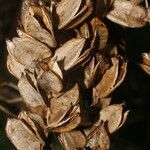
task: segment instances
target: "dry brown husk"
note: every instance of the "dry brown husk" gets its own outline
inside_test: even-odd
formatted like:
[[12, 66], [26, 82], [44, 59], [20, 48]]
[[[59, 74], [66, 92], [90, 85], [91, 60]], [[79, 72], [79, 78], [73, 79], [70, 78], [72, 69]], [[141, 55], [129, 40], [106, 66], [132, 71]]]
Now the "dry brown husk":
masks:
[[137, 1], [136, 2], [124, 0], [115, 0], [113, 4], [113, 7], [107, 15], [107, 18], [112, 21], [123, 26], [133, 28], [137, 28], [145, 26], [147, 22], [149, 22], [148, 15], [149, 17], [149, 12], [142, 6], [137, 4], [141, 3]]
[[107, 107], [107, 106], [100, 111], [100, 113], [99, 120], [91, 126], [83, 130], [75, 130], [68, 132], [64, 132], [59, 135], [59, 140], [61, 143], [64, 149], [68, 150], [71, 149], [71, 150], [80, 148], [81, 149], [85, 149], [87, 148], [99, 150], [100, 149], [105, 150], [109, 150], [110, 148], [110, 143], [109, 134], [115, 131], [121, 127], [123, 125], [127, 118], [129, 111], [123, 111], [124, 105], [125, 104], [115, 104]]
[[[56, 12], [58, 16], [59, 20], [59, 24], [58, 27], [59, 29], [66, 28], [72, 28], [76, 26], [86, 19], [92, 12], [93, 10], [92, 2], [89, 0], [82, 0], [84, 1], [79, 0], [75, 1], [77, 0], [63, 0], [59, 2], [56, 7]], [[80, 7], [81, 6], [83, 7]]]
[[6, 131], [8, 136], [15, 145], [17, 149], [23, 149], [27, 150], [32, 149], [36, 150], [37, 149], [42, 150], [44, 146], [44, 145], [27, 125], [22, 121], [18, 119], [9, 119], [7, 122], [6, 127]]
[[142, 53], [142, 63], [140, 65], [143, 70], [149, 75], [150, 75], [150, 53]]
[[93, 96], [97, 99], [103, 98], [108, 96], [121, 84], [125, 77], [127, 68], [127, 62], [120, 57], [113, 57], [111, 58], [112, 64], [112, 66], [111, 67], [107, 69], [102, 78], [100, 81], [93, 90]]
[[[54, 134], [60, 142], [64, 150], [86, 149], [107, 150], [110, 148], [110, 135], [119, 129], [126, 122], [129, 111], [125, 111], [125, 104], [111, 104], [111, 95], [120, 85], [124, 80], [126, 75], [128, 62], [124, 55], [117, 49], [119, 44], [110, 43], [109, 34], [109, 30], [107, 26], [107, 22], [103, 21], [106, 17], [116, 23], [128, 27], [135, 28], [144, 26], [148, 19], [145, 9], [139, 1], [103, 0], [98, 1], [88, 0], [53, 0], [46, 4], [44, 0], [23, 0], [21, 16], [17, 32], [18, 35], [10, 40], [7, 40], [7, 48], [9, 53], [7, 59], [7, 65], [9, 72], [18, 79], [18, 87], [24, 107], [18, 115], [13, 118], [7, 120], [6, 131], [9, 138], [18, 150], [26, 149], [39, 150], [43, 150], [47, 145], [49, 149], [53, 143], [46, 143], [46, 141], [53, 141], [49, 135]], [[149, 58], [147, 54], [143, 54], [143, 61], [140, 66], [149, 66]], [[129, 13], [134, 9], [133, 13]], [[128, 8], [123, 7], [128, 5]], [[126, 47], [122, 49], [125, 51]]]

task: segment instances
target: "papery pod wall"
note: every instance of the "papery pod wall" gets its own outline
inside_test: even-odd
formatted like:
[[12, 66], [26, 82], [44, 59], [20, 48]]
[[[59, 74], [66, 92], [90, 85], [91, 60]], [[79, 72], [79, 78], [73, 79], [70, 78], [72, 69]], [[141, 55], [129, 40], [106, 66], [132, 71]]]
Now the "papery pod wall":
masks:
[[[130, 1], [114, 0], [110, 1], [96, 0], [51, 0], [46, 1], [42, 0], [23, 0], [20, 19], [18, 19], [17, 36], [6, 41], [8, 53], [7, 60], [7, 67], [10, 73], [18, 79], [18, 90], [20, 94], [19, 103], [21, 103], [19, 114], [13, 115], [7, 120], [6, 129], [7, 136], [18, 150], [26, 150], [59, 149], [69, 150], [82, 149], [89, 149], [106, 150], [111, 148], [110, 135], [119, 129], [126, 122], [129, 111], [125, 109], [125, 102], [117, 104], [111, 101], [111, 96], [124, 80], [127, 72], [128, 61], [126, 55], [126, 43], [120, 39], [120, 43], [115, 43], [110, 37], [110, 30], [107, 24], [106, 18], [122, 26], [132, 28], [138, 28], [146, 25], [149, 21], [149, 9], [145, 7], [141, 1]], [[149, 75], [148, 53], [142, 53], [143, 60], [140, 65]]]

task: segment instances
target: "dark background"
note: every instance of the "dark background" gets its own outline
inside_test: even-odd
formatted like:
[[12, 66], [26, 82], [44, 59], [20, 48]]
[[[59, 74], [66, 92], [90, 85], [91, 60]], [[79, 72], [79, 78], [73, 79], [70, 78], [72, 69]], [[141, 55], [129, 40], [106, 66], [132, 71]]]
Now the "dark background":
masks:
[[[131, 29], [123, 28], [117, 25], [111, 24], [113, 23], [108, 22], [108, 26], [110, 26], [110, 36], [117, 41], [118, 39], [123, 37], [126, 42], [127, 47], [126, 54], [127, 59], [128, 58], [129, 62], [127, 74], [125, 79], [121, 86], [114, 91], [113, 95], [113, 103], [120, 103], [124, 101], [126, 102], [127, 108], [131, 110], [127, 121], [125, 125], [114, 134], [111, 137], [111, 150], [150, 150], [150, 77], [138, 66], [141, 60], [140, 55], [143, 52], [150, 52], [150, 26], [148, 25], [142, 28], [138, 29]], [[0, 0], [0, 82], [6, 81], [10, 82], [16, 82], [15, 78], [8, 73], [6, 66], [6, 62], [7, 52], [5, 44], [5, 38], [10, 38], [15, 35], [16, 19], [16, 14], [18, 13], [20, 5], [20, 1], [15, 0], [7, 0], [7, 4], [4, 0]], [[5, 124], [7, 119], [7, 115], [0, 111], [0, 150], [15, 150], [15, 149], [6, 136], [5, 131]], [[3, 9], [10, 4], [10, 6], [12, 1], [18, 4], [6, 9]]]

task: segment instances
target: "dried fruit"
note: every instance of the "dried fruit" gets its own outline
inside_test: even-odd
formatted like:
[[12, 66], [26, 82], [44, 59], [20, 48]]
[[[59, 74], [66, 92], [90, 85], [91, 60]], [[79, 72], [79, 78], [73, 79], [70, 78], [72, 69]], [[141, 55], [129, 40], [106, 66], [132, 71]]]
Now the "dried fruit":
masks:
[[[112, 57], [111, 62], [112, 60], [112, 66], [107, 70], [106, 71], [101, 80], [94, 89], [94, 91], [93, 91], [97, 98], [103, 98], [109, 96], [109, 95], [113, 90], [114, 92], [114, 89], [118, 87], [124, 79], [126, 74], [127, 64], [127, 62], [120, 57], [116, 58], [118, 57]], [[121, 62], [122, 61], [124, 62]]]
[[22, 149], [27, 150], [31, 149], [35, 150], [39, 149], [37, 150], [42, 150], [44, 146], [44, 145], [38, 138], [34, 133], [28, 126], [27, 124], [22, 121], [18, 119], [10, 119], [7, 121], [6, 130], [8, 136], [16, 147], [16, 148], [21, 150]]
[[147, 20], [148, 16], [147, 10], [143, 7], [139, 5], [135, 5], [137, 4], [131, 1], [123, 0], [115, 0], [113, 4], [113, 7], [111, 11], [107, 14], [107, 18], [112, 21], [123, 26], [132, 28], [136, 28], [143, 27], [145, 25], [146, 25]]
[[57, 61], [63, 61], [64, 68], [65, 70], [69, 70], [75, 63], [78, 59], [85, 44], [85, 39], [83, 38], [75, 38], [77, 39], [72, 39], [67, 42], [61, 47], [57, 49], [56, 50], [54, 57], [55, 59], [56, 57]]
[[59, 135], [59, 139], [62, 145], [65, 150], [72, 150], [81, 148], [85, 147], [86, 143], [86, 140], [84, 135], [81, 131], [75, 130], [68, 132], [64, 132]]
[[[101, 18], [107, 17], [112, 20], [111, 17], [117, 18], [117, 23], [131, 27], [137, 27], [145, 25], [144, 16], [143, 19], [144, 23], [139, 22], [138, 17], [134, 14], [135, 12], [145, 12], [145, 9], [141, 8], [140, 3], [135, 6], [135, 2], [116, 0], [107, 1], [79, 0], [53, 0], [49, 1], [41, 0], [23, 0], [21, 15], [17, 31], [18, 37], [15, 37], [11, 40], [7, 40], [7, 48], [9, 53], [7, 59], [7, 66], [9, 71], [19, 80], [18, 87], [21, 97], [23, 107], [18, 115], [14, 115], [14, 119], [8, 119], [6, 127], [6, 131], [9, 138], [18, 150], [27, 149], [37, 150], [53, 149], [53, 140], [51, 135], [55, 135], [60, 142], [63, 148], [67, 150], [84, 149], [97, 149], [106, 150], [110, 148], [110, 142], [109, 135], [119, 129], [125, 122], [128, 115], [128, 111], [124, 111], [124, 104], [111, 104], [111, 95], [115, 90], [123, 81], [125, 77], [127, 68], [127, 61], [123, 54], [119, 52], [118, 48], [119, 44], [110, 43], [109, 34], [109, 30], [107, 26]], [[133, 14], [128, 13], [133, 20], [131, 24], [126, 22], [126, 13], [131, 10], [135, 8]], [[149, 65], [145, 59], [142, 63]], [[119, 16], [115, 12], [119, 10], [120, 12]], [[125, 4], [130, 8], [123, 8]], [[113, 5], [115, 10], [111, 10]], [[96, 7], [96, 11], [92, 8]], [[123, 23], [121, 22], [123, 16]]]
[[90, 129], [86, 130], [85, 129], [85, 134], [86, 134], [88, 141], [87, 139], [87, 143], [86, 145], [92, 149], [97, 149], [108, 150], [110, 147], [110, 143], [109, 136], [105, 127], [105, 124], [102, 122], [97, 122], [99, 123], [95, 123]]
[[101, 121], [107, 122], [107, 125], [109, 133], [113, 133], [114, 132], [121, 127], [127, 118], [126, 117], [129, 112], [127, 110], [124, 114], [123, 111], [123, 106], [125, 105], [121, 104], [113, 104], [115, 105], [111, 105], [107, 107], [106, 107], [100, 111], [100, 121]]
[[143, 70], [148, 74], [150, 75], [150, 53], [142, 53], [142, 63], [140, 65]]
[[92, 12], [93, 11], [93, 7], [91, 1], [89, 0], [82, 0], [84, 1], [78, 0], [61, 0], [56, 6], [56, 12], [59, 18], [59, 23], [58, 27], [59, 29], [66, 28], [72, 28], [76, 26], [86, 19]]

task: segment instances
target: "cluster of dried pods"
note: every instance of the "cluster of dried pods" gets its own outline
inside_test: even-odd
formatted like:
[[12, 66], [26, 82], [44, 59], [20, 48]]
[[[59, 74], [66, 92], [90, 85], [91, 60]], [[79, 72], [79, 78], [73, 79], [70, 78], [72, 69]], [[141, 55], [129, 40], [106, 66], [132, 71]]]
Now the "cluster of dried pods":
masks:
[[[124, 103], [120, 104], [111, 104], [111, 93], [121, 84], [125, 77], [127, 68], [127, 60], [118, 53], [118, 45], [114, 45], [113, 47], [109, 47], [109, 33], [106, 25], [103, 23], [101, 18], [107, 18], [114, 22], [127, 27], [141, 27], [150, 21], [149, 9], [139, 5], [143, 2], [140, 0], [61, 0], [24, 0], [22, 7], [21, 17], [17, 31], [18, 35], [11, 40], [7, 40], [7, 46], [9, 54], [7, 61], [8, 70], [19, 80], [18, 84], [18, 88], [25, 106], [16, 118], [8, 119], [6, 127], [7, 135], [18, 150], [41, 150], [46, 148], [53, 149], [50, 134], [55, 134], [64, 150], [88, 149], [95, 150], [107, 150], [110, 146], [109, 135], [113, 133], [123, 125], [127, 118], [129, 111], [124, 111]], [[140, 65], [146, 72], [150, 74], [150, 55], [144, 52], [143, 57], [143, 64]]]

